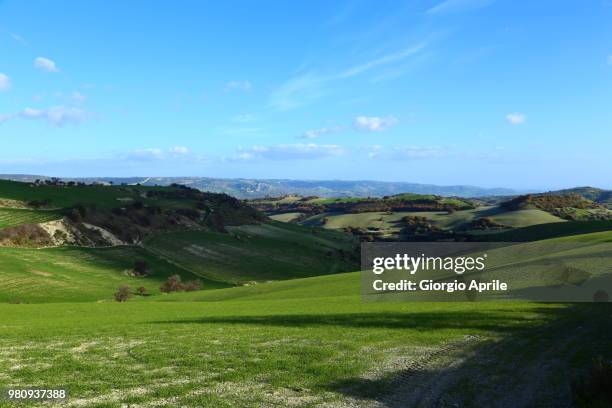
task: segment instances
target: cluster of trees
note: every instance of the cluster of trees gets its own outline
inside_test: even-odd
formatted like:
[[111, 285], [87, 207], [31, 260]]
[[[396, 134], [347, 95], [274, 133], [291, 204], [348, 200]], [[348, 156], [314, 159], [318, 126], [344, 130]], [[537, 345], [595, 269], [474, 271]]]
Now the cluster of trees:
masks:
[[169, 277], [160, 287], [160, 291], [164, 293], [178, 292], [185, 291], [194, 291], [202, 289], [202, 282], [199, 280], [193, 280], [185, 282], [182, 282], [180, 275], [176, 274]]
[[[194, 280], [183, 282], [180, 275], [176, 274], [169, 277], [160, 287], [161, 292], [165, 293], [202, 290], [202, 282], [199, 280]], [[134, 293], [129, 285], [121, 285], [114, 295], [114, 299], [119, 302], [125, 302], [131, 298]], [[145, 286], [141, 286], [136, 289], [135, 294], [141, 296], [147, 296], [149, 293]]]

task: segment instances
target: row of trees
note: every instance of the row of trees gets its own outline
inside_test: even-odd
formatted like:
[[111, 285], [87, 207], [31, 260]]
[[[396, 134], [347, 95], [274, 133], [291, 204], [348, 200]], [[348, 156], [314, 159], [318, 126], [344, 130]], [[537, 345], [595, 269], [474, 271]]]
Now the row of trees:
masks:
[[[180, 275], [176, 274], [167, 278], [167, 279], [160, 287], [160, 291], [165, 293], [202, 290], [202, 282], [199, 280], [194, 280], [183, 282]], [[132, 289], [127, 285], [123, 285], [118, 288], [114, 295], [115, 300], [119, 302], [125, 302], [134, 295]], [[149, 291], [143, 286], [137, 288], [135, 293], [140, 296], [147, 296]]]

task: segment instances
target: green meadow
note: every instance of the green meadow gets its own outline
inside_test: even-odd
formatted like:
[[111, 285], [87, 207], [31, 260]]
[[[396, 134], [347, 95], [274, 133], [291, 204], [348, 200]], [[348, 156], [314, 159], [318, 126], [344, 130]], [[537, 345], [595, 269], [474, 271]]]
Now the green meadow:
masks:
[[[208, 292], [154, 296], [168, 302], [146, 301], [0, 306], [0, 386], [21, 386], [69, 387], [70, 400], [57, 406], [79, 407], [160, 406], [370, 406], [400, 398], [410, 399], [407, 387], [422, 387], [434, 402], [450, 396], [466, 404], [475, 404], [508, 388], [517, 391], [525, 386], [545, 387], [563, 380], [568, 371], [587, 363], [593, 352], [609, 352], [612, 342], [606, 331], [611, 329], [608, 305], [565, 305], [522, 303], [362, 303], [358, 295], [358, 274], [341, 274]], [[559, 352], [558, 362], [528, 378], [512, 375], [517, 365], [524, 370], [536, 370], [544, 353]], [[563, 382], [538, 402], [551, 404], [568, 394]], [[574, 329], [581, 324], [581, 334], [590, 336], [587, 344], [577, 335], [567, 341], [561, 334]], [[493, 376], [511, 375], [514, 383], [498, 386]], [[410, 371], [421, 371], [418, 378], [411, 380]]]

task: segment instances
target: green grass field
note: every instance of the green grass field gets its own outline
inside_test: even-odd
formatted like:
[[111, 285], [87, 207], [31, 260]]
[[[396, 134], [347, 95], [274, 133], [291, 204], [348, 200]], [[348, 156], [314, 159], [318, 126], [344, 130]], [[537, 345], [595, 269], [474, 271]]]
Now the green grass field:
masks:
[[352, 237], [332, 231], [327, 231], [320, 229], [309, 229], [301, 226], [275, 222], [257, 225], [249, 225], [229, 228], [230, 233], [226, 234], [207, 231], [189, 231], [156, 235], [144, 241], [145, 247], [156, 253], [173, 260], [203, 276], [216, 280], [238, 283], [296, 278], [357, 270], [357, 260], [354, 253], [356, 242]]
[[436, 212], [400, 211], [389, 213], [384, 212], [346, 213], [330, 213], [318, 214], [301, 221], [302, 225], [319, 226], [330, 229], [358, 228], [367, 229], [377, 229], [387, 234], [397, 233], [401, 227], [400, 222], [403, 217], [408, 216], [424, 217], [432, 221], [437, 227], [452, 230], [461, 228], [477, 218], [488, 217], [500, 224], [510, 227], [522, 227], [540, 224], [565, 222], [564, 220], [544, 211], [535, 209], [508, 211], [496, 206], [487, 206], [474, 209], [456, 211], [451, 213], [445, 212]]
[[[120, 285], [126, 284], [135, 289], [140, 286], [146, 287], [151, 295], [159, 292], [159, 286], [169, 275], [178, 274], [187, 280], [198, 278], [204, 281], [204, 289], [226, 287], [230, 285], [205, 279], [158, 258], [144, 249], [135, 247], [120, 247], [93, 249], [68, 247], [64, 248], [30, 249], [18, 248], [0, 248], [0, 269], [2, 276], [0, 283], [0, 302], [21, 302], [34, 303], [51, 302], [112, 300], [114, 293]], [[151, 276], [138, 278], [129, 276], [136, 260], [146, 260], [150, 266]]]
[[[610, 329], [609, 308], [579, 307], [526, 303], [501, 304], [491, 303], [362, 303], [357, 292], [359, 283], [357, 274], [343, 274], [209, 292], [211, 297], [199, 299], [196, 294], [164, 295], [160, 299], [177, 297], [178, 302], [84, 303], [36, 305], [0, 305], [0, 387], [21, 386], [70, 387], [70, 400], [61, 406], [116, 407], [126, 404], [133, 406], [312, 406], [324, 404], [331, 407], [368, 406], [398, 391], [394, 387], [398, 380], [405, 381], [410, 393], [416, 385], [402, 379], [407, 362], [413, 360], [426, 367], [428, 377], [419, 377], [420, 386], [433, 385], [438, 379], [446, 378], [434, 388], [469, 404], [496, 391], [484, 388], [494, 372], [498, 376], [513, 374], [513, 364], [528, 368], [538, 366], [540, 354], [552, 347], [564, 355], [558, 360], [569, 364], [568, 369], [585, 364], [593, 353], [610, 353], [612, 342], [603, 332]], [[535, 384], [555, 384], [561, 374], [555, 366], [526, 378], [514, 377], [519, 390], [523, 380]], [[578, 322], [591, 334], [587, 343], [578, 339], [559, 345], [559, 335]], [[445, 366], [439, 359], [455, 359], [462, 357], [458, 366]], [[600, 328], [598, 332], [585, 320], [585, 316]], [[496, 365], [487, 364], [485, 357], [495, 358]], [[472, 356], [473, 350], [482, 350], [479, 356]], [[503, 346], [503, 352], [489, 348]], [[481, 392], [473, 393], [474, 387], [481, 387]]]
[[25, 224], [42, 223], [62, 218], [62, 213], [56, 211], [40, 210], [14, 209], [6, 208], [0, 208], [0, 229]]

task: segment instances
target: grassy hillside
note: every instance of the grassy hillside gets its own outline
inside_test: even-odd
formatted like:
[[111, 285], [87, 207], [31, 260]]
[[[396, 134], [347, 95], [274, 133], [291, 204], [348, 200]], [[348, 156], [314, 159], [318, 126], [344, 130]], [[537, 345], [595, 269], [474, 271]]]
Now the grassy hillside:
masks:
[[[70, 399], [66, 406], [118, 406], [122, 404], [160, 406], [371, 406], [395, 400], [408, 404], [420, 400], [440, 401], [450, 398], [464, 406], [483, 406], [483, 401], [501, 401], [511, 407], [521, 389], [536, 387], [528, 397], [529, 406], [555, 406], [571, 397], [569, 384], [573, 373], [584, 369], [595, 355], [611, 356], [612, 344], [607, 333], [611, 330], [608, 305], [568, 305], [521, 303], [362, 303], [357, 295], [358, 275], [344, 274], [209, 292], [205, 301], [104, 303], [41, 305], [0, 305], [0, 387], [36, 385], [44, 378], [46, 387], [70, 387]], [[528, 376], [516, 376], [516, 366], [534, 373]], [[182, 294], [185, 299], [196, 294]], [[413, 375], [406, 375], [407, 366]]]
[[295, 278], [356, 270], [359, 266], [355, 240], [349, 236], [331, 231], [308, 228], [276, 222], [266, 224], [230, 227], [229, 234], [207, 231], [189, 231], [157, 235], [145, 240], [145, 247], [156, 253], [173, 260], [203, 276], [236, 283]]
[[9, 208], [0, 208], [0, 229], [30, 223], [41, 223], [54, 220], [61, 218], [64, 215], [57, 211], [41, 210], [15, 209]]
[[535, 225], [494, 233], [487, 233], [477, 237], [481, 240], [504, 242], [536, 241], [551, 238], [577, 235], [605, 231], [612, 231], [612, 221], [569, 221], [565, 222], [557, 222]]
[[451, 212], [429, 211], [405, 211], [350, 213], [327, 213], [319, 214], [306, 218], [298, 223], [309, 226], [318, 226], [330, 229], [341, 230], [358, 229], [380, 237], [396, 238], [401, 235], [402, 229], [405, 225], [403, 217], [424, 217], [431, 222], [434, 227], [449, 231], [463, 231], [470, 228], [471, 222], [480, 218], [486, 217], [508, 229], [540, 224], [564, 222], [564, 220], [540, 209], [530, 209], [510, 211], [498, 206], [483, 206], [477, 208]]
[[[32, 249], [18, 248], [0, 248], [0, 302], [63, 302], [112, 300], [114, 293], [120, 285], [129, 284], [134, 290], [143, 285], [151, 295], [159, 293], [159, 286], [169, 275], [178, 274], [185, 280], [200, 278], [204, 282], [204, 290], [230, 286], [205, 279], [160, 259], [142, 248], [132, 247], [98, 248], [65, 248]], [[134, 277], [132, 271], [136, 260], [146, 260], [150, 268], [150, 277]]]

